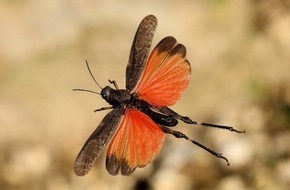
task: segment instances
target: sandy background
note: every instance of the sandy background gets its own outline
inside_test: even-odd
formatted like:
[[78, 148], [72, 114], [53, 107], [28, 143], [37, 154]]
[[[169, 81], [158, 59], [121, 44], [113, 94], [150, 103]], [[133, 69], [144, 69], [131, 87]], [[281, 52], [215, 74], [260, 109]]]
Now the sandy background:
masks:
[[[286, 189], [290, 184], [290, 62], [290, 2], [286, 0], [277, 1], [273, 0], [232, 0], [206, 1], [202, 0], [158, 1], [108, 1], [6, 0], [1, 0], [0, 5], [0, 177], [0, 190], [39, 190], [96, 189], [100, 190], [119, 189], [151, 189], [172, 190], [207, 189], [228, 190], [261, 189], [265, 190]], [[111, 176], [105, 170], [105, 153], [98, 159], [91, 172], [86, 177], [77, 177], [73, 172], [73, 163], [82, 145], [107, 112], [93, 113], [93, 110], [108, 105], [100, 96], [86, 93], [72, 92], [72, 88], [82, 88], [100, 91], [91, 79], [85, 67], [85, 60], [89, 61], [94, 75], [102, 86], [108, 85], [107, 79], [116, 79], [120, 87], [124, 87], [126, 66], [132, 41], [139, 22], [148, 14], [156, 15], [159, 22], [153, 43], [154, 47], [164, 36], [172, 35], [187, 48], [187, 57], [192, 66], [191, 82], [180, 101], [172, 108], [179, 113], [190, 117], [194, 120], [234, 126], [239, 129], [246, 130], [247, 134], [239, 134], [180, 123], [176, 128], [198, 141], [209, 146], [225, 155], [231, 163], [230, 168], [222, 161], [188, 142], [168, 136], [163, 149], [155, 160], [144, 169], [138, 169], [131, 177]]]

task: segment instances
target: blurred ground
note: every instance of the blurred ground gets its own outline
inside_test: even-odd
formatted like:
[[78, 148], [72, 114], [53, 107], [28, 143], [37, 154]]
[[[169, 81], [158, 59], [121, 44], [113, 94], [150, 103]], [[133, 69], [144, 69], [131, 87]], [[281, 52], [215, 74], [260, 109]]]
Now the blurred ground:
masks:
[[[290, 75], [290, 1], [284, 0], [228, 0], [206, 1], [202, 0], [160, 1], [97, 1], [63, 1], [1, 0], [0, 5], [0, 89], [0, 190], [77, 189], [159, 189], [174, 190], [205, 189], [228, 190], [261, 189], [265, 190], [286, 189], [290, 184]], [[159, 42], [163, 37], [171, 35], [187, 47], [187, 57], [192, 66], [191, 83], [174, 110], [195, 120], [230, 125], [242, 130], [246, 129], [247, 134], [239, 134], [180, 123], [176, 128], [198, 141], [224, 154], [232, 163], [228, 168], [225, 163], [190, 143], [168, 136], [163, 149], [154, 161], [144, 169], [138, 169], [131, 177], [111, 176], [105, 170], [104, 154], [100, 157], [90, 173], [84, 177], [76, 177], [73, 172], [73, 165], [75, 158], [86, 139], [97, 126], [107, 112], [93, 113], [93, 110], [108, 105], [101, 97], [92, 94], [72, 92], [72, 88], [81, 88], [99, 90], [90, 77], [85, 66], [85, 60], [89, 61], [95, 76], [102, 86], [108, 85], [107, 79], [114, 79], [118, 81], [119, 86], [124, 86], [126, 66], [133, 37], [140, 21], [148, 14], [155, 14], [159, 21], [153, 45]]]

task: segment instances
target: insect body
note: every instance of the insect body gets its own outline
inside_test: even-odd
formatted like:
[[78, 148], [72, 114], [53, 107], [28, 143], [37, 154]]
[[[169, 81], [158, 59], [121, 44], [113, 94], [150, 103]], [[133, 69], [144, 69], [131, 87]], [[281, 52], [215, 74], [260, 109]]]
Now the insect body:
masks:
[[[193, 121], [188, 117], [182, 116], [167, 107], [176, 103], [187, 86], [188, 86], [191, 69], [190, 64], [185, 57], [186, 53], [186, 48], [181, 44], [177, 43], [174, 37], [166, 37], [158, 43], [148, 57], [154, 33], [157, 25], [157, 21], [156, 17], [152, 15], [147, 15], [141, 22], [138, 28], [132, 45], [128, 64], [126, 70], [126, 89], [119, 89], [115, 81], [108, 81], [114, 85], [115, 89], [108, 86], [102, 88], [101, 95], [111, 106], [102, 108], [94, 111], [99, 111], [109, 109], [114, 109], [106, 115], [97, 128], [88, 139], [81, 150], [75, 162], [74, 170], [77, 175], [84, 175], [88, 173], [96, 159], [99, 157], [105, 146], [111, 140], [107, 153], [106, 164], [107, 171], [114, 176], [120, 172], [123, 175], [129, 175], [138, 167], [144, 167], [155, 157], [162, 147], [163, 142], [165, 138], [165, 133], [171, 134], [178, 138], [183, 138], [199, 146], [214, 155], [225, 160], [229, 164], [227, 158], [203, 145], [191, 139], [182, 133], [169, 128], [177, 125], [179, 120], [189, 124], [195, 124], [225, 129], [236, 132], [242, 132], [236, 130], [231, 127], [204, 123]], [[88, 67], [92, 78], [96, 81]], [[75, 90], [89, 91], [90, 90], [74, 89]]]

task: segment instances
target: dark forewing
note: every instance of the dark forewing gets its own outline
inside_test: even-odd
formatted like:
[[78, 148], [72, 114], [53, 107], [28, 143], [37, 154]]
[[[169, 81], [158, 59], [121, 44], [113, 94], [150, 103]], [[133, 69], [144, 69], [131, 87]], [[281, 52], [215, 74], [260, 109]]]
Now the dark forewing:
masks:
[[129, 62], [126, 69], [126, 89], [130, 91], [134, 89], [140, 78], [143, 72], [145, 65], [147, 61], [152, 41], [157, 24], [157, 18], [153, 15], [147, 15], [141, 22], [138, 28], [134, 38], [133, 44], [132, 44], [129, 58]]
[[120, 105], [106, 115], [102, 121], [97, 128], [88, 139], [84, 145], [76, 159], [74, 167], [74, 171], [76, 175], [81, 176], [86, 175], [89, 171], [95, 161], [99, 156], [103, 150], [105, 146], [115, 133], [116, 130], [119, 125], [120, 122], [124, 111], [124, 106]]

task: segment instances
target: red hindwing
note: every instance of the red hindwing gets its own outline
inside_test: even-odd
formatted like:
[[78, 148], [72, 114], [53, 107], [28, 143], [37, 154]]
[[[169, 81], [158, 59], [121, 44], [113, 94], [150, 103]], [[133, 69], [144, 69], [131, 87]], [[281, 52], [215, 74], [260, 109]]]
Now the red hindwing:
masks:
[[169, 106], [174, 104], [180, 97], [182, 93], [188, 85], [190, 76], [191, 69], [189, 63], [185, 57], [186, 53], [185, 47], [181, 44], [177, 44], [175, 38], [171, 37], [166, 37], [154, 48], [150, 56], [147, 64], [143, 73], [142, 77], [136, 87], [133, 91], [134, 92], [138, 93], [140, 98], [151, 104], [155, 106]]
[[141, 112], [137, 110], [131, 109], [126, 109], [123, 119], [114, 137], [113, 138], [108, 150], [107, 157], [106, 165], [107, 169], [110, 174], [115, 175], [120, 171], [122, 175], [130, 175], [134, 171], [136, 167], [143, 167], [147, 165], [161, 149], [165, 136], [164, 132], [160, 128], [157, 124], [152, 121], [148, 116]]

